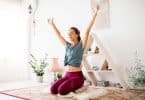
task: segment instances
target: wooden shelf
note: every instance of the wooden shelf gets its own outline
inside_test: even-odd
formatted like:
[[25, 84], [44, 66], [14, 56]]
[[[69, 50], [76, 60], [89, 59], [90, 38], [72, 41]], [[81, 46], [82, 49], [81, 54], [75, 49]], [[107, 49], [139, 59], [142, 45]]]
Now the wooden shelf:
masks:
[[90, 53], [86, 54], [83, 54], [83, 56], [88, 56], [97, 55], [97, 53]]
[[88, 72], [94, 72], [94, 70], [90, 70], [92, 69], [88, 70], [86, 71]]
[[89, 72], [101, 72], [102, 73], [107, 72], [105, 73], [110, 72], [114, 72], [111, 70], [96, 70], [90, 69], [86, 71]]

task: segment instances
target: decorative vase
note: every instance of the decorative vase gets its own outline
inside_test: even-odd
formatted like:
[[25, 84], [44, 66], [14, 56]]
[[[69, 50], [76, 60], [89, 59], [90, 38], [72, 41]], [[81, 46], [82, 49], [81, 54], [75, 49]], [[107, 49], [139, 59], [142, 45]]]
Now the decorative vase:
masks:
[[43, 81], [43, 76], [36, 76], [37, 78], [37, 82], [42, 83]]

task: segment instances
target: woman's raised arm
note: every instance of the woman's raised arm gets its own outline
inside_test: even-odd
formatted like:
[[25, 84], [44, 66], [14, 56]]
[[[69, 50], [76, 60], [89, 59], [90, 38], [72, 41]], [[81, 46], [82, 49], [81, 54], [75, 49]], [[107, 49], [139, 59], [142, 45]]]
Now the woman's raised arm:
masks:
[[99, 5], [97, 5], [96, 8], [93, 9], [93, 12], [92, 17], [86, 29], [83, 39], [82, 38], [83, 48], [87, 47], [86, 46], [87, 42], [90, 31], [95, 21], [97, 14], [99, 10]]
[[65, 46], [66, 46], [66, 41], [63, 36], [62, 36], [60, 32], [54, 23], [53, 18], [52, 19], [48, 19], [48, 23], [51, 25], [55, 32], [61, 43]]

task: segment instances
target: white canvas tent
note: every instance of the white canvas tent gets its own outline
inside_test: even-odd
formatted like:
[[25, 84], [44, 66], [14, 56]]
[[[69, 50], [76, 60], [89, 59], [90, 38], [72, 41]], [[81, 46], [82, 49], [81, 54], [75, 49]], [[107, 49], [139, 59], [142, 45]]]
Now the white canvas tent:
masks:
[[91, 34], [94, 40], [94, 42], [95, 40], [97, 44], [101, 51], [102, 52], [104, 53], [105, 57], [109, 64], [109, 66], [112, 70], [114, 74], [117, 78], [119, 81], [119, 82], [124, 89], [127, 89], [128, 87], [128, 85], [125, 80], [123, 75], [121, 74], [123, 74], [121, 69], [118, 69], [122, 67], [118, 65], [117, 65], [113, 59], [112, 60], [112, 56], [111, 53], [108, 52], [108, 48], [106, 47], [109, 47], [102, 43], [102, 42], [96, 34]]

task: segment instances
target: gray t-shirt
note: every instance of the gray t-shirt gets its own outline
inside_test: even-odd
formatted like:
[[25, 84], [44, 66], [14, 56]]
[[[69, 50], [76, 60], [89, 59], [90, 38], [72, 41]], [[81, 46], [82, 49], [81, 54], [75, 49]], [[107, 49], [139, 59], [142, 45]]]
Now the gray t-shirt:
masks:
[[64, 62], [64, 66], [68, 65], [80, 67], [81, 63], [84, 50], [84, 48], [82, 46], [82, 42], [80, 39], [80, 43], [79, 41], [76, 45], [72, 46], [71, 43], [67, 42], [66, 45], [66, 49]]

